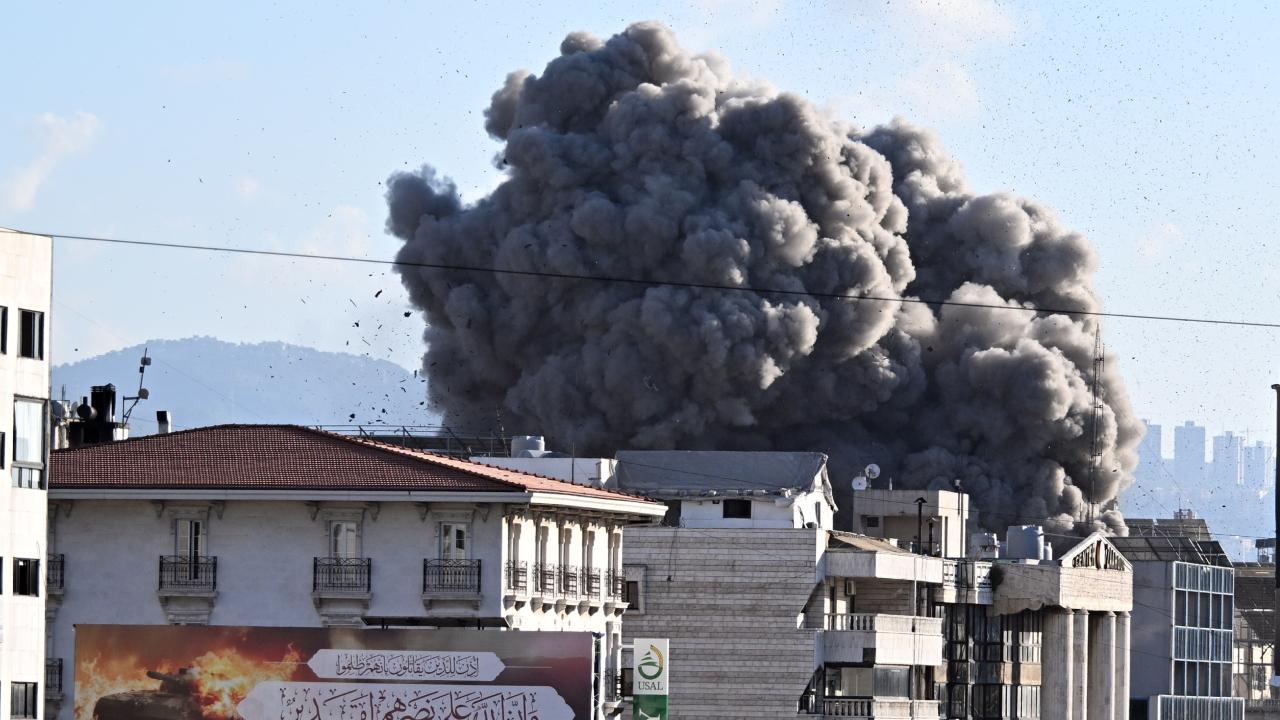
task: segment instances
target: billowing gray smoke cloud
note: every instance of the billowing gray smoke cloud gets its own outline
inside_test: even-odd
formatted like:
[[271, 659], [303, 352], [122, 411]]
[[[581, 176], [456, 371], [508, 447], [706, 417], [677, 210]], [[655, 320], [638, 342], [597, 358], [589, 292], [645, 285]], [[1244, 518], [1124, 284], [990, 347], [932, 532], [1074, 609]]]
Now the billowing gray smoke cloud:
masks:
[[1094, 317], [898, 301], [903, 297], [1019, 308], [1100, 309], [1088, 279], [1096, 263], [1088, 243], [1035, 201], [1006, 194], [974, 195], [932, 134], [901, 121], [866, 132], [832, 119], [799, 97], [733, 76], [721, 59], [682, 51], [666, 28], [646, 22], [603, 42], [582, 33], [571, 34], [540, 76], [515, 72], [493, 97], [485, 128], [505, 145], [499, 160], [508, 176], [490, 195], [464, 208], [453, 185], [428, 168], [390, 178], [388, 230], [405, 241], [399, 261], [869, 296], [890, 301], [852, 301], [763, 292], [710, 290], [399, 267], [403, 282], [428, 319], [425, 362], [432, 398], [452, 425], [546, 434], [557, 447], [607, 455], [620, 448], [814, 449], [831, 454], [843, 490], [852, 469], [874, 460], [902, 487], [948, 486], [958, 477], [989, 527], [1044, 521], [1051, 531], [1124, 528], [1115, 500], [1130, 480], [1141, 432], [1113, 364], [1101, 376], [1097, 471], [1091, 479]]

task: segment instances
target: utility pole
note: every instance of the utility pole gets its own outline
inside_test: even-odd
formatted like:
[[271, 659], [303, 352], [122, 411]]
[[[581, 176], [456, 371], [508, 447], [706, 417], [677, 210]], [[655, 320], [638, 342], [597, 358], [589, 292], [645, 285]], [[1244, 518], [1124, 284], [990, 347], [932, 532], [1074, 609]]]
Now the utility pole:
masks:
[[[1277, 544], [1273, 549], [1273, 572], [1275, 579], [1273, 618], [1275, 629], [1273, 640], [1272, 657], [1273, 675], [1271, 679], [1271, 696], [1275, 698], [1280, 697], [1280, 622], [1276, 622], [1280, 617], [1280, 572], [1276, 572], [1280, 567], [1275, 564], [1275, 559], [1280, 557], [1280, 541], [1272, 540]], [[1276, 484], [1273, 488], [1276, 537], [1280, 539], [1280, 384], [1272, 384], [1272, 388], [1277, 394], [1277, 402], [1276, 415], [1277, 461], [1275, 465]]]

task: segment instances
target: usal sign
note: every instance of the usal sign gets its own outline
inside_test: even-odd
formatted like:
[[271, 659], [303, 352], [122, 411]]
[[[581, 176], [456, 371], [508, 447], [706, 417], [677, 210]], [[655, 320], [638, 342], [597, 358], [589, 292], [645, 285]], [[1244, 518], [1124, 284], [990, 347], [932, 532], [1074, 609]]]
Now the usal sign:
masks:
[[633, 692], [634, 720], [665, 720], [669, 718], [668, 700], [669, 656], [668, 640], [637, 638], [633, 645]]

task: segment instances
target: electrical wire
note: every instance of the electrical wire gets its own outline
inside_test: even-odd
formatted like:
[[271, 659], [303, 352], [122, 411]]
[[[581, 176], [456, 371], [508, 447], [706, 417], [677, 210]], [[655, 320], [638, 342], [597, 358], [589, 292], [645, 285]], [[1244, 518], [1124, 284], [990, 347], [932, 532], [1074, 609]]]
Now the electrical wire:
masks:
[[1023, 307], [992, 303], [965, 302], [932, 298], [896, 297], [762, 287], [686, 281], [583, 274], [495, 267], [380, 259], [183, 243], [171, 243], [82, 235], [0, 229], [4, 232], [28, 234], [60, 239], [160, 248], [232, 253], [264, 256], [370, 264], [449, 271], [588, 282], [625, 284], [649, 287], [666, 287], [779, 296], [807, 297], [845, 301], [920, 304], [925, 305], [962, 307], [1044, 314], [1192, 323], [1215, 325], [1280, 329], [1280, 322], [1272, 322], [1131, 313], [1047, 307]]

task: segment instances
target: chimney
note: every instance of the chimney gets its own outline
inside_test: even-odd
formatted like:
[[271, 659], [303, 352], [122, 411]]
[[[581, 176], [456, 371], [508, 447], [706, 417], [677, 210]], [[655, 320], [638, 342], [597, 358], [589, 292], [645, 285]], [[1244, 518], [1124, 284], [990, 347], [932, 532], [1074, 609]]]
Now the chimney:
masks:
[[172, 430], [172, 420], [170, 411], [166, 410], [158, 410], [156, 413], [157, 427], [157, 434], [169, 434]]

